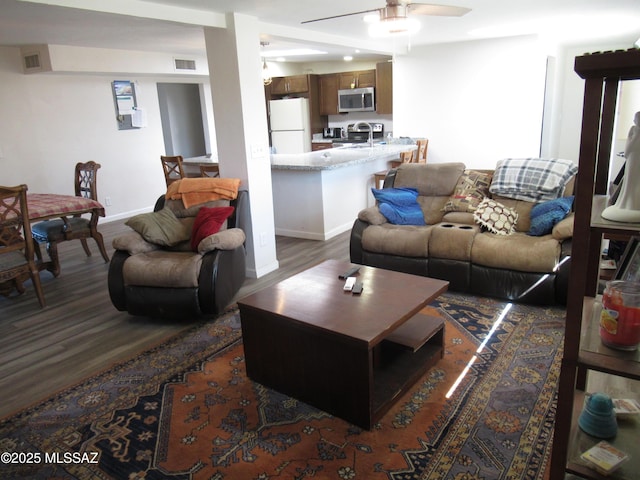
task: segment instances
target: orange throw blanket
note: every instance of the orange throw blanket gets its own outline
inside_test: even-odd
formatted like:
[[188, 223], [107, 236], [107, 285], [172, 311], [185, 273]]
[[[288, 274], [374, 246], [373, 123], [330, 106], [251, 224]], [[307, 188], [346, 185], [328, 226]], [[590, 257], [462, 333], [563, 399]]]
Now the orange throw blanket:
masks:
[[166, 198], [176, 200], [182, 199], [185, 208], [215, 200], [222, 199], [233, 199], [237, 198], [238, 189], [241, 183], [240, 179], [234, 178], [215, 178], [195, 177], [193, 178], [183, 178], [172, 183], [167, 189]]

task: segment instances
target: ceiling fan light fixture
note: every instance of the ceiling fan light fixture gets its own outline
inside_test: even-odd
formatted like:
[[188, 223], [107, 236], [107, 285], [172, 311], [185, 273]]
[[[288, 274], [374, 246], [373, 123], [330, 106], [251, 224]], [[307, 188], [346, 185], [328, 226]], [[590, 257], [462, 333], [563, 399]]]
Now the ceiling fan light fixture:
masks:
[[405, 17], [395, 17], [381, 18], [379, 22], [371, 23], [369, 26], [369, 35], [373, 37], [386, 37], [404, 35], [409, 35], [415, 33], [420, 29], [421, 25], [417, 19], [404, 16]]

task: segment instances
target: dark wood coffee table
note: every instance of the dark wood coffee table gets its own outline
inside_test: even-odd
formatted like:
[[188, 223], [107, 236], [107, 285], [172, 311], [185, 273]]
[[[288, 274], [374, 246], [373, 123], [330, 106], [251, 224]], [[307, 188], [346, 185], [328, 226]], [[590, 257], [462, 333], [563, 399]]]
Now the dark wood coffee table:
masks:
[[409, 388], [443, 355], [443, 319], [418, 313], [428, 304], [447, 289], [449, 282], [365, 266], [355, 275], [364, 285], [363, 293], [356, 295], [343, 291], [344, 281], [337, 277], [354, 265], [345, 262], [329, 260], [238, 301], [240, 311], [247, 375], [253, 380], [369, 430]]

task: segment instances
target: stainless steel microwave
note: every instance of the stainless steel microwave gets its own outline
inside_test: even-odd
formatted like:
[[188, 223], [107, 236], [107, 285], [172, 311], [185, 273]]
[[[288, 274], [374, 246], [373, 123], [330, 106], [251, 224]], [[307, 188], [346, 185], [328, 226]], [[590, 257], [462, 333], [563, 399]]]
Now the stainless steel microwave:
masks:
[[365, 88], [344, 89], [338, 90], [338, 110], [340, 113], [353, 112], [360, 112], [375, 111], [374, 87], [367, 87]]

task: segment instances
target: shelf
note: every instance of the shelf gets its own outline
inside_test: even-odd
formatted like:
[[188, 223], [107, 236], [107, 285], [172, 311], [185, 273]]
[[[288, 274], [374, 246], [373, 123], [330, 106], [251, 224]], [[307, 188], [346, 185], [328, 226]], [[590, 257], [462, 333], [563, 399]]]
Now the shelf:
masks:
[[608, 476], [604, 476], [587, 466], [585, 462], [579, 458], [581, 454], [602, 440], [591, 436], [582, 431], [578, 425], [578, 418], [582, 410], [585, 396], [583, 392], [576, 392], [574, 399], [573, 419], [569, 443], [570, 447], [566, 471], [579, 475], [583, 478], [597, 480], [626, 480], [637, 479], [637, 473], [640, 469], [640, 455], [638, 455], [638, 439], [640, 435], [640, 419], [639, 415], [618, 419], [618, 434], [612, 439], [605, 440], [615, 447], [629, 454], [630, 459], [617, 470]]
[[640, 80], [640, 49], [630, 49], [625, 51], [599, 52], [575, 57], [574, 70], [584, 81], [584, 97], [578, 168], [575, 187], [575, 215], [571, 273], [568, 297], [563, 361], [558, 388], [558, 404], [554, 433], [550, 478], [562, 479], [567, 471], [588, 479], [602, 479], [625, 480], [638, 477], [640, 469], [640, 453], [637, 448], [640, 435], [640, 416], [620, 419], [618, 434], [609, 443], [630, 455], [631, 459], [612, 474], [605, 477], [588, 467], [579, 457], [600, 440], [586, 434], [579, 429], [577, 421], [584, 403], [584, 385], [590, 386], [589, 370], [593, 378], [601, 375], [622, 382], [622, 391], [630, 391], [630, 398], [635, 398], [640, 391], [637, 384], [640, 379], [640, 355], [636, 352], [617, 351], [602, 344], [599, 334], [599, 304], [595, 298], [583, 298], [584, 293], [594, 295], [598, 283], [600, 246], [603, 236], [622, 239], [640, 232], [640, 223], [615, 222], [602, 218], [601, 214], [609, 204], [609, 197], [601, 194], [607, 191], [615, 125], [618, 112], [617, 105], [621, 80]]
[[[418, 313], [395, 330], [388, 335], [384, 340], [406, 346], [415, 352], [421, 348], [424, 344], [438, 333], [442, 338], [444, 327], [444, 322], [442, 318], [425, 314]], [[440, 344], [442, 340], [440, 337]]]
[[611, 221], [603, 218], [601, 215], [605, 208], [609, 207], [609, 196], [603, 195], [595, 195], [593, 201], [591, 219], [591, 227], [603, 233], [624, 234], [632, 234], [640, 232], [640, 223], [628, 223]]
[[640, 351], [625, 351], [609, 348], [602, 343], [599, 334], [599, 305], [600, 297], [586, 297], [584, 301], [580, 348], [578, 359], [579, 365], [589, 369], [616, 375], [640, 381]]

